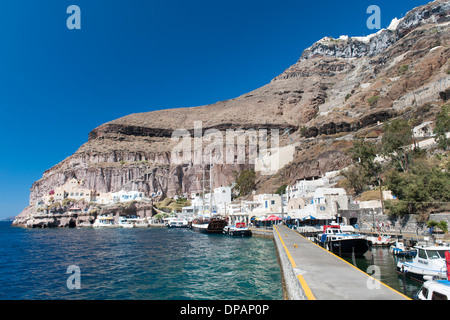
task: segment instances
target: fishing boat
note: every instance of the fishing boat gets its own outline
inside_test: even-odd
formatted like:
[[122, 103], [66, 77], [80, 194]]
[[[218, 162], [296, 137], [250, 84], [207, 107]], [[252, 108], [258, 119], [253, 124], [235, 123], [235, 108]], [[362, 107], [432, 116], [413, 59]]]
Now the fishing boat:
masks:
[[408, 258], [412, 258], [417, 254], [417, 250], [413, 249], [408, 246], [406, 246], [404, 241], [400, 239], [397, 239], [395, 243], [390, 246], [389, 251], [393, 254], [397, 256]]
[[369, 244], [367, 239], [365, 236], [341, 230], [341, 226], [336, 224], [334, 225], [327, 225], [323, 226], [323, 233], [319, 233], [316, 238], [316, 242], [326, 249], [335, 254], [341, 256], [345, 257], [352, 256], [361, 256], [365, 254], [369, 249]]
[[93, 227], [96, 228], [108, 228], [117, 227], [114, 222], [114, 218], [110, 216], [100, 215], [99, 217], [98, 215], [94, 222]]
[[[437, 280], [432, 278], [424, 282], [424, 283], [417, 294], [413, 297], [417, 300], [450, 300], [450, 280]], [[430, 277], [426, 276], [424, 277], [427, 279]]]
[[245, 223], [237, 223], [234, 225], [229, 225], [224, 227], [223, 232], [224, 234], [234, 236], [244, 237], [248, 237], [252, 236], [252, 233], [248, 228]]
[[169, 228], [189, 228], [189, 221], [185, 219], [179, 218], [173, 218], [168, 221], [167, 226]]
[[446, 252], [450, 251], [450, 246], [415, 246], [417, 253], [415, 257], [411, 260], [397, 261], [396, 272], [403, 275], [420, 282], [426, 281], [424, 277], [427, 276], [434, 277], [437, 279], [446, 279], [447, 277], [446, 256], [445, 258]]
[[227, 220], [222, 217], [218, 215], [217, 215], [210, 217], [206, 216], [202, 217], [198, 217], [192, 221], [191, 227], [193, 231], [210, 234], [213, 233], [219, 233], [219, 234], [223, 233], [223, 230], [227, 224]]

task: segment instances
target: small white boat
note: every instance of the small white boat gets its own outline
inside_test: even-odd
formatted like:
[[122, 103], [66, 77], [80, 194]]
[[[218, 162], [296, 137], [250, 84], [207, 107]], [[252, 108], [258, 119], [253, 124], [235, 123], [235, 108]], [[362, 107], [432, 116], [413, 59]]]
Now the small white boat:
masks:
[[223, 232], [224, 234], [234, 236], [244, 237], [248, 237], [252, 236], [252, 233], [248, 228], [245, 223], [237, 223], [234, 225], [229, 225], [224, 227]]
[[393, 254], [397, 256], [408, 257], [413, 258], [417, 252], [417, 251], [405, 245], [405, 242], [402, 240], [397, 240], [395, 243], [390, 246], [389, 251]]
[[96, 228], [110, 228], [117, 227], [114, 222], [114, 218], [110, 216], [100, 215], [99, 217], [98, 215], [94, 222], [93, 227]]
[[421, 288], [417, 294], [414, 298], [418, 300], [450, 300], [450, 280], [438, 280], [432, 279], [426, 281]]
[[127, 228], [133, 228], [135, 227], [133, 221], [132, 221], [128, 218], [123, 217], [119, 217], [117, 225], [118, 227]]
[[169, 228], [189, 228], [189, 224], [188, 220], [180, 218], [173, 218], [168, 221], [167, 226]]
[[417, 253], [415, 257], [412, 260], [398, 261], [396, 269], [398, 273], [410, 277], [410, 278], [421, 282], [425, 281], [424, 277], [429, 276], [439, 279], [447, 279], [447, 269], [446, 265], [445, 252], [450, 251], [450, 246], [415, 246]]

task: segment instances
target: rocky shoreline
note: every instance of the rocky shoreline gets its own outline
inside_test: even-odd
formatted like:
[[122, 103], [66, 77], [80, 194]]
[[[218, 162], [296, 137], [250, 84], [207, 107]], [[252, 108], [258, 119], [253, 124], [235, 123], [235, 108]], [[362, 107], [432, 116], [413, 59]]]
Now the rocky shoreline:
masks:
[[108, 215], [117, 218], [120, 216], [134, 216], [142, 218], [147, 218], [152, 216], [153, 211], [153, 207], [152, 203], [141, 201], [132, 201], [128, 203], [118, 203], [107, 205], [90, 204], [82, 203], [72, 203], [67, 206], [61, 206], [43, 210], [36, 212], [34, 206], [29, 206], [13, 220], [12, 226], [30, 228], [60, 228], [91, 227], [98, 215]]

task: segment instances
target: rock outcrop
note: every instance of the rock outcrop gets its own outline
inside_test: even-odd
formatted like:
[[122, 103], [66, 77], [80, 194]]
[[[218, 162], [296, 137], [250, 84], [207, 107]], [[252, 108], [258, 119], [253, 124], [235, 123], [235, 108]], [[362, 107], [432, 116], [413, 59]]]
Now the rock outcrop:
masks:
[[[431, 105], [424, 117], [433, 118], [441, 100], [439, 92], [444, 92], [450, 83], [449, 68], [450, 46], [450, 1], [438, 0], [414, 9], [401, 19], [393, 21], [390, 27], [367, 37], [324, 38], [305, 50], [297, 62], [265, 86], [233, 99], [199, 107], [164, 110], [129, 115], [102, 125], [90, 132], [87, 141], [74, 154], [45, 172], [41, 178], [31, 186], [30, 205], [16, 220], [16, 225], [24, 225], [40, 216], [33, 205], [44, 195], [74, 178], [82, 182], [84, 188], [102, 192], [112, 192], [120, 189], [142, 191], [148, 196], [167, 197], [201, 190], [202, 166], [189, 162], [175, 164], [172, 160], [172, 151], [179, 141], [170, 138], [175, 130], [182, 129], [193, 137], [195, 124], [201, 122], [201, 135], [215, 130], [225, 134], [226, 130], [280, 130], [280, 146], [294, 142], [299, 145], [293, 162], [278, 172], [277, 178], [260, 177], [258, 187], [260, 191], [273, 192], [280, 185], [296, 179], [312, 177], [347, 166], [349, 162], [344, 141], [351, 141], [354, 136], [377, 127], [385, 121], [418, 110], [425, 104]], [[248, 162], [244, 164], [222, 164], [213, 167], [213, 179], [215, 186], [228, 185], [233, 181], [234, 172], [252, 166]], [[69, 225], [72, 218], [67, 215], [57, 225]], [[340, 147], [333, 148], [334, 143], [341, 143]], [[329, 147], [324, 153], [324, 144]], [[224, 141], [223, 152], [227, 148]], [[289, 128], [289, 135], [284, 133]]]

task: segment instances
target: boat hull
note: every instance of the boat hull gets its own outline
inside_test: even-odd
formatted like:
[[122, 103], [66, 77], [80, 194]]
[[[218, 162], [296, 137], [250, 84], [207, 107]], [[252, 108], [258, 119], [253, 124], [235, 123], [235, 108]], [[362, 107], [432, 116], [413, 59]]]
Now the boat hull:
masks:
[[223, 230], [226, 225], [226, 221], [224, 220], [216, 220], [212, 221], [203, 223], [197, 223], [193, 222], [192, 225], [192, 230], [196, 232], [212, 234], [219, 234], [223, 233]]
[[169, 224], [168, 227], [169, 228], [189, 228], [189, 225], [188, 224], [178, 225], [173, 225]]
[[366, 239], [360, 238], [362, 239], [344, 239], [332, 241], [328, 241], [324, 243], [324, 247], [328, 250], [337, 255], [345, 257], [350, 257], [354, 254], [356, 256], [361, 256], [365, 254], [369, 249], [369, 245]]
[[252, 236], [252, 232], [250, 230], [246, 229], [239, 230], [227, 229], [229, 230], [225, 229], [223, 231], [224, 234], [232, 236], [241, 237], [250, 237]]
[[419, 282], [425, 282], [424, 276], [430, 276], [434, 277], [438, 279], [446, 279], [446, 272], [426, 268], [422, 268], [414, 265], [408, 262], [399, 262], [396, 267], [396, 272], [399, 274]]

